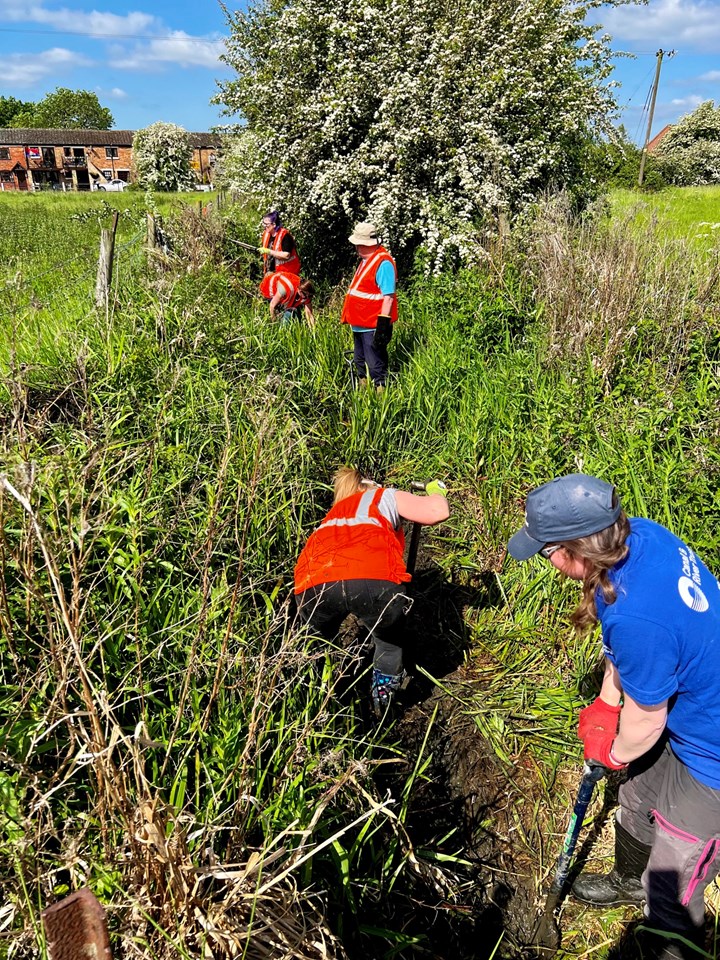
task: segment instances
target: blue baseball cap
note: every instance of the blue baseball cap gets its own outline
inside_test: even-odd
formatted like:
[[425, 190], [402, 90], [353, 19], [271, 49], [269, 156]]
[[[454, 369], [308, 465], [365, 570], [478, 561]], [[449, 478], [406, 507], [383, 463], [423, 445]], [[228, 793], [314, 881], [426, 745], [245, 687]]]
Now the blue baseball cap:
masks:
[[549, 543], [563, 542], [591, 535], [612, 525], [619, 517], [622, 509], [618, 499], [613, 506], [614, 486], [598, 478], [581, 474], [572, 474], [554, 479], [529, 492], [526, 503], [526, 521], [522, 529], [512, 536], [508, 544], [508, 553], [519, 561], [527, 560]]

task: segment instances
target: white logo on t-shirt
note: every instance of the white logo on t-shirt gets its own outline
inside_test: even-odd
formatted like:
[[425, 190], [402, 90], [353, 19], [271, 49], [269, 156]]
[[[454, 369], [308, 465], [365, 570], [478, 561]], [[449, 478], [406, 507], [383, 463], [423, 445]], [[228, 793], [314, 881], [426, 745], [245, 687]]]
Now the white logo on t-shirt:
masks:
[[706, 612], [709, 608], [709, 602], [700, 587], [689, 578], [685, 576], [681, 576], [678, 581], [678, 590], [682, 600], [689, 608], [696, 612]]

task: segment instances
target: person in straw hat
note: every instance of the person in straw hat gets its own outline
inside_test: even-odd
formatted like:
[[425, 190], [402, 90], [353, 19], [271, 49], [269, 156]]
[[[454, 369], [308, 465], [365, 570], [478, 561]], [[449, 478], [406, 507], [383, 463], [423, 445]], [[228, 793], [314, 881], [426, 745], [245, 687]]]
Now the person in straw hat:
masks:
[[396, 288], [397, 284], [397, 273], [395, 261], [379, 240], [376, 226], [370, 222], [361, 222], [356, 225], [348, 241], [355, 245], [360, 261], [346, 295], [340, 322], [349, 324], [353, 332], [354, 350], [354, 361], [361, 384], [366, 384], [368, 376], [378, 391], [383, 390], [387, 381], [389, 360], [388, 347], [392, 334], [392, 326], [398, 317]]

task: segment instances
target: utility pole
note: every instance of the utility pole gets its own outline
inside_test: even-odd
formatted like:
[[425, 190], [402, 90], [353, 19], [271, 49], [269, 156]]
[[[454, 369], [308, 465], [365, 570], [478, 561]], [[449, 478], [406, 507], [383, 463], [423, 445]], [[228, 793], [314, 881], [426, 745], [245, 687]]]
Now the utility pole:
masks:
[[[661, 49], [656, 52], [657, 64], [652, 90], [651, 101], [649, 109], [649, 117], [645, 141], [641, 155], [638, 182], [638, 186], [641, 187], [643, 183], [645, 165], [647, 154], [647, 148], [650, 141], [652, 125], [661, 69], [662, 60], [666, 53]], [[672, 50], [667, 53], [668, 58], [673, 57], [676, 51]]]

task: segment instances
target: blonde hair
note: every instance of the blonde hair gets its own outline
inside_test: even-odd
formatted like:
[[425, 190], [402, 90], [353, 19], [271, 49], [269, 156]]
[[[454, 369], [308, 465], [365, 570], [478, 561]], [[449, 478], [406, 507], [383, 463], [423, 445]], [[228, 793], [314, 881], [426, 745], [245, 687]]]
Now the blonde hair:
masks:
[[344, 499], [356, 493], [366, 485], [371, 485], [371, 481], [363, 480], [362, 474], [355, 467], [343, 466], [337, 470], [333, 477], [334, 493], [333, 505]]
[[[614, 524], [594, 534], [573, 540], [565, 541], [561, 544], [570, 556], [585, 560], [587, 572], [582, 582], [583, 598], [571, 616], [572, 623], [581, 634], [587, 633], [597, 621], [596, 591], [599, 588], [606, 603], [611, 604], [616, 600], [616, 592], [609, 578], [609, 570], [626, 557], [629, 549], [626, 542], [630, 532], [630, 523], [625, 513], [622, 510]], [[617, 502], [613, 497], [613, 506]]]

